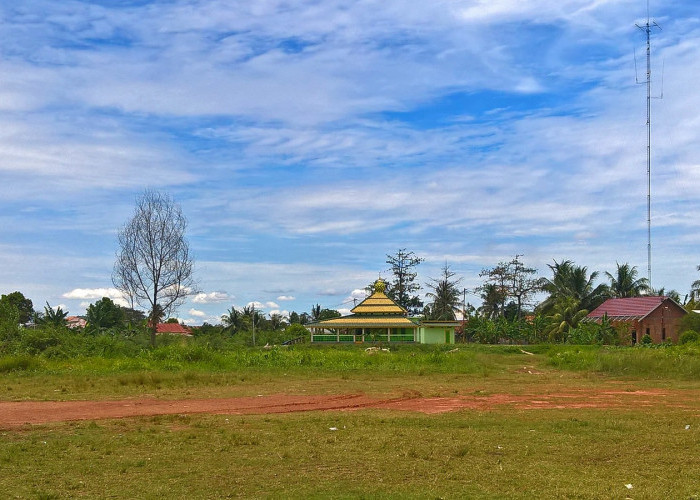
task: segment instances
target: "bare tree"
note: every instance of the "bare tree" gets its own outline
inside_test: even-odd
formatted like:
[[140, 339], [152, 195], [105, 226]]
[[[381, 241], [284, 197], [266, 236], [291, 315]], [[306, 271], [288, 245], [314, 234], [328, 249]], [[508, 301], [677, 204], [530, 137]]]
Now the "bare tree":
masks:
[[151, 344], [155, 345], [156, 328], [159, 318], [168, 314], [182, 304], [188, 295], [195, 293], [193, 275], [193, 261], [185, 235], [187, 221], [178, 205], [167, 195], [147, 189], [137, 200], [133, 216], [118, 233], [119, 248], [112, 277], [113, 284], [129, 298], [149, 310], [149, 322], [151, 329]]

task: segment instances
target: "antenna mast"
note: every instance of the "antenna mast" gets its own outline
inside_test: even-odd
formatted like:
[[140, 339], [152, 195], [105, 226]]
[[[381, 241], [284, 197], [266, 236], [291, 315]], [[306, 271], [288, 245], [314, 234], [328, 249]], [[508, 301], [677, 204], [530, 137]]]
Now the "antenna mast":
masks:
[[655, 27], [661, 29], [659, 25], [654, 21], [650, 21], [649, 6], [649, 0], [647, 0], [647, 19], [644, 25], [634, 24], [646, 34], [646, 83], [647, 95], [646, 99], [647, 111], [647, 119], [646, 123], [647, 127], [647, 258], [648, 264], [647, 266], [649, 286], [651, 286], [652, 280], [651, 251], [651, 54], [650, 41], [652, 28]]

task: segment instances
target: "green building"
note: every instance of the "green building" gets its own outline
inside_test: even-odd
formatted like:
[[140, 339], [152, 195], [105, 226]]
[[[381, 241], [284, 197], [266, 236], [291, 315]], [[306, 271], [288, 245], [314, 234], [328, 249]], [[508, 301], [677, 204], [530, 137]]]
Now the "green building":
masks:
[[406, 343], [451, 344], [455, 343], [455, 327], [460, 324], [455, 321], [420, 321], [416, 319], [409, 319], [407, 311], [385, 294], [386, 284], [380, 279], [375, 282], [373, 293], [350, 311], [350, 315], [305, 325], [311, 332], [311, 343], [402, 342]]

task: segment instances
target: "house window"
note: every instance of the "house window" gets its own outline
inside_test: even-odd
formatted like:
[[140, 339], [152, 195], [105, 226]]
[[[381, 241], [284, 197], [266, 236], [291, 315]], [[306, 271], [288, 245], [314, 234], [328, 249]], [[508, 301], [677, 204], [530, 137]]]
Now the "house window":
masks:
[[666, 332], [665, 328], [662, 328], [662, 341], [665, 341], [666, 339]]
[[631, 333], [631, 337], [632, 343], [633, 345], [637, 343], [637, 334], [636, 330], [632, 330]]
[[646, 328], [646, 335], [650, 336], [650, 328]]

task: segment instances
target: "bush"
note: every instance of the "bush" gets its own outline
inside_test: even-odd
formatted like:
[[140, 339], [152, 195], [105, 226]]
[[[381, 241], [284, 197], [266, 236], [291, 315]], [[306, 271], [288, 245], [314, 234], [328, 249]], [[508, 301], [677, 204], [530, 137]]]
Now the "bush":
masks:
[[648, 334], [644, 334], [640, 342], [643, 345], [649, 345], [653, 344], [653, 341], [650, 335]]
[[696, 343], [700, 341], [700, 334], [696, 331], [691, 330], [687, 330], [680, 334], [679, 340], [679, 344]]
[[284, 333], [288, 340], [289, 340], [303, 336], [306, 337], [310, 332], [301, 324], [296, 323], [290, 325], [285, 328]]

